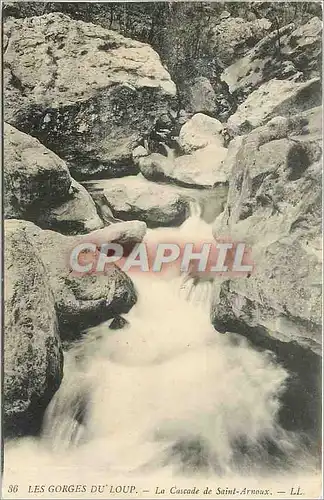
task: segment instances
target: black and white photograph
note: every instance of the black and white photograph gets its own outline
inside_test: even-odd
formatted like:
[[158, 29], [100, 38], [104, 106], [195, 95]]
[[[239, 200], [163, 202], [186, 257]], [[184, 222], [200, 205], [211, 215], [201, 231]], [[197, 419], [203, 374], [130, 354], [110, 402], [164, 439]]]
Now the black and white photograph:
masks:
[[2, 499], [198, 499], [322, 499], [322, 1], [155, 1], [51, 2], [2, 0], [2, 381]]

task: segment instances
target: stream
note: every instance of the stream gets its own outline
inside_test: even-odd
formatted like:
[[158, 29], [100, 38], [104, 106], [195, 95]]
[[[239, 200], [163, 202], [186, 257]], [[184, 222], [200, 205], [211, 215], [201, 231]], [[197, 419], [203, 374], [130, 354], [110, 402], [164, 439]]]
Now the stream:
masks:
[[[54, 476], [59, 480], [61, 472], [69, 470], [80, 478], [85, 471], [104, 472], [112, 477], [136, 474], [192, 477], [192, 475], [225, 477], [231, 475], [248, 476], [276, 474], [299, 467], [313, 471], [312, 461], [299, 442], [298, 434], [284, 430], [278, 423], [281, 396], [289, 373], [276, 362], [271, 352], [259, 352], [252, 348], [244, 337], [234, 334], [220, 334], [212, 327], [209, 317], [213, 284], [207, 280], [196, 283], [173, 272], [164, 275], [136, 273], [132, 278], [138, 291], [138, 302], [124, 318], [129, 323], [121, 329], [111, 330], [109, 321], [87, 330], [65, 353], [64, 377], [61, 386], [49, 405], [45, 416], [41, 436], [19, 439], [6, 444], [5, 470], [9, 472], [35, 470], [44, 478]], [[211, 236], [211, 228], [195, 211], [180, 228], [148, 230], [146, 239], [150, 242], [177, 236], [189, 240]]]

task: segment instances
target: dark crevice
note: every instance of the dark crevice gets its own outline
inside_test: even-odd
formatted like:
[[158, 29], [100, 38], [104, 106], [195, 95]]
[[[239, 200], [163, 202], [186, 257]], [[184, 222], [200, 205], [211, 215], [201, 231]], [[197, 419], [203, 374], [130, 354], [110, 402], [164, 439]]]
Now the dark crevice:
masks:
[[306, 442], [309, 446], [314, 447], [316, 452], [320, 452], [317, 447], [321, 439], [321, 375], [322, 371], [321, 362], [321, 357], [308, 348], [302, 347], [295, 342], [283, 342], [269, 335], [268, 331], [261, 326], [255, 327], [248, 326], [237, 318], [229, 318], [225, 320], [214, 319], [213, 324], [215, 329], [221, 333], [232, 332], [246, 337], [253, 347], [261, 352], [270, 351], [275, 354], [275, 360], [289, 372], [289, 377], [284, 391], [280, 398], [281, 404], [279, 415], [279, 422], [284, 429], [304, 434]]

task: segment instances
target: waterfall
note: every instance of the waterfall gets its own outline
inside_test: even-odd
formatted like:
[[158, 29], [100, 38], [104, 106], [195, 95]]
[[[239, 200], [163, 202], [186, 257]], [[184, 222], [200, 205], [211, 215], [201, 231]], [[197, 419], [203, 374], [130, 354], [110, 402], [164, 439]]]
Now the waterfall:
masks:
[[[65, 354], [65, 366], [63, 382], [47, 409], [41, 437], [13, 441], [6, 446], [6, 469], [36, 468], [43, 477], [52, 477], [55, 469], [57, 482], [62, 470], [104, 471], [106, 475], [137, 473], [156, 474], [167, 471], [170, 476], [192, 474], [218, 475], [267, 473], [296, 463], [298, 445], [294, 436], [288, 434], [278, 425], [279, 397], [285, 386], [287, 372], [275, 362], [270, 354], [257, 352], [250, 347], [245, 339], [233, 334], [223, 335], [216, 332], [210, 323], [209, 314], [213, 283], [209, 281], [194, 283], [189, 277], [173, 274], [166, 276], [147, 276], [143, 273], [133, 277], [138, 293], [138, 302], [125, 317], [130, 324], [120, 330], [109, 330], [109, 321], [88, 330]], [[193, 238], [210, 237], [212, 228], [201, 220], [198, 206], [193, 204], [191, 217], [179, 228], [149, 230], [146, 239], [153, 240], [180, 235]]]
[[175, 150], [167, 145], [167, 144], [163, 142], [159, 142], [159, 143], [163, 148], [165, 151], [167, 157], [170, 161], [174, 161], [175, 157]]

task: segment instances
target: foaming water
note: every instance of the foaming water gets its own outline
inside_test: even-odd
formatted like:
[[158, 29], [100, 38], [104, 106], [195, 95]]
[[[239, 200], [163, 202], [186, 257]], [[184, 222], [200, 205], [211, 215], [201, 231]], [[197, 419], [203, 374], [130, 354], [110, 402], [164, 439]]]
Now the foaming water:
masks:
[[[203, 475], [264, 474], [295, 465], [299, 448], [295, 437], [286, 433], [278, 424], [279, 398], [287, 379], [287, 372], [275, 363], [270, 354], [256, 352], [239, 336], [218, 334], [210, 323], [209, 317], [212, 283], [202, 282], [195, 285], [181, 276], [173, 274], [166, 276], [133, 276], [139, 297], [138, 302], [125, 317], [130, 324], [120, 330], [109, 330], [109, 321], [87, 331], [81, 340], [65, 353], [65, 375], [61, 386], [48, 407], [44, 422], [42, 434], [39, 439], [24, 439], [8, 443], [5, 458], [5, 468], [37, 467], [40, 472], [67, 469], [103, 470], [110, 475], [136, 473], [154, 474], [158, 472], [183, 475], [195, 473]], [[176, 230], [185, 234], [208, 234], [210, 227], [200, 221], [198, 212]], [[160, 238], [173, 229], [149, 231], [147, 238]]]

